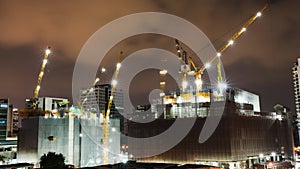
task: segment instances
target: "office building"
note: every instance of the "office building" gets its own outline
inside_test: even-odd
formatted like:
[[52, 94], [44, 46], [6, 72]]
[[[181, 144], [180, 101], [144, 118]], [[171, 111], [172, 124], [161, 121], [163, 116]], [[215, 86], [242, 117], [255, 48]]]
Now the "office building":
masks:
[[16, 151], [17, 147], [16, 138], [11, 136], [15, 136], [13, 132], [13, 120], [14, 116], [13, 111], [13, 107], [10, 103], [8, 98], [3, 98], [5, 99], [0, 99], [0, 155], [4, 157], [6, 162], [11, 162], [15, 160], [16, 158]]
[[[82, 106], [83, 109], [88, 111], [101, 113], [104, 114], [107, 112], [108, 104], [111, 93], [112, 86], [109, 84], [104, 84], [100, 85], [95, 85], [92, 89], [81, 90], [80, 93], [80, 99], [81, 103], [85, 103]], [[114, 119], [115, 118], [122, 118], [121, 114], [122, 114], [124, 109], [123, 106], [123, 95], [122, 91], [118, 90], [115, 90], [114, 93], [113, 99], [113, 103], [110, 110], [110, 118]]]
[[300, 146], [299, 140], [300, 130], [300, 96], [300, 85], [299, 87], [300, 81], [300, 57], [299, 59], [298, 57], [297, 62], [295, 62], [293, 68], [292, 67], [293, 84], [294, 89], [295, 103], [295, 117], [295, 131], [296, 129], [295, 136], [295, 144], [296, 146]]
[[[83, 90], [80, 91], [80, 101], [82, 104], [82, 109], [87, 112], [85, 118], [91, 118], [92, 116], [96, 116], [97, 118], [101, 118], [107, 113], [108, 105], [111, 94], [112, 87], [111, 84], [103, 84], [99, 85], [96, 85], [92, 88]], [[115, 89], [113, 96], [113, 99], [112, 104], [110, 109], [109, 118], [112, 119], [119, 119], [120, 121], [120, 129], [121, 133], [124, 133], [124, 121], [123, 114], [124, 110], [123, 97], [123, 92], [120, 90]], [[122, 145], [125, 143], [121, 143]], [[124, 139], [121, 140], [124, 141]]]
[[5, 99], [0, 99], [0, 141], [3, 141], [7, 139], [8, 135], [8, 133], [12, 131], [12, 118], [10, 118], [12, 113], [12, 105], [10, 105], [9, 100], [8, 98], [3, 98]]
[[12, 115], [12, 120], [13, 122], [12, 127], [13, 129], [12, 136], [17, 136], [17, 133], [19, 129], [19, 110], [17, 108], [13, 108]]

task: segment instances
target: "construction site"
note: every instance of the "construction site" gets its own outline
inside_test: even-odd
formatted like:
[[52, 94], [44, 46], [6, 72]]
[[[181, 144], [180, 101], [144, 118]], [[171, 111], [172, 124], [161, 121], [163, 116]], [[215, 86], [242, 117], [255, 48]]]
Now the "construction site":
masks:
[[[65, 157], [65, 163], [79, 167], [87, 167], [121, 163], [125, 163], [129, 160], [144, 163], [165, 163], [183, 165], [191, 164], [212, 166], [226, 168], [273, 168], [287, 162], [286, 168], [292, 168], [292, 163], [294, 156], [290, 111], [282, 105], [276, 105], [273, 112], [261, 112], [259, 95], [233, 87], [229, 87], [221, 69], [221, 58], [226, 50], [231, 47], [234, 43], [261, 15], [269, 6], [268, 2], [260, 10], [248, 19], [234, 35], [221, 47], [210, 61], [200, 66], [184, 48], [180, 41], [175, 38], [175, 48], [180, 66], [179, 71], [182, 77], [181, 84], [175, 92], [166, 88], [168, 82], [162, 78], [168, 74], [168, 70], [160, 70], [160, 98], [150, 105], [138, 106], [130, 112], [124, 112], [124, 102], [123, 91], [119, 89], [117, 83], [119, 72], [122, 71], [121, 65], [124, 52], [121, 52], [114, 68], [114, 73], [109, 84], [101, 82], [101, 76], [106, 70], [102, 67], [100, 77], [96, 77], [91, 87], [80, 91], [79, 101], [71, 106], [70, 101], [64, 98], [40, 97], [39, 93], [48, 59], [52, 49], [48, 46], [46, 47], [42, 64], [38, 77], [37, 84], [32, 98], [26, 99], [26, 109], [20, 112], [22, 123], [18, 135], [18, 151], [17, 156], [18, 162], [27, 162], [39, 167], [39, 160], [42, 155], [51, 152], [62, 153]], [[145, 138], [156, 136], [170, 128], [178, 120], [194, 123], [191, 129], [181, 142], [165, 152], [152, 156], [147, 156], [150, 152], [159, 151], [161, 142], [168, 142], [170, 138], [163, 140], [156, 140], [155, 146], [148, 146], [146, 141], [143, 147], [126, 137]], [[213, 134], [203, 143], [199, 143], [199, 136], [208, 118], [216, 121], [220, 121]], [[202, 80], [207, 69], [215, 69], [217, 73], [217, 79], [210, 79], [217, 81], [217, 86]], [[149, 123], [139, 123], [134, 120], [147, 118], [155, 119]], [[217, 62], [216, 67], [211, 66], [213, 62]], [[129, 119], [124, 118], [122, 114], [126, 114]], [[141, 159], [140, 154], [146, 155]]]

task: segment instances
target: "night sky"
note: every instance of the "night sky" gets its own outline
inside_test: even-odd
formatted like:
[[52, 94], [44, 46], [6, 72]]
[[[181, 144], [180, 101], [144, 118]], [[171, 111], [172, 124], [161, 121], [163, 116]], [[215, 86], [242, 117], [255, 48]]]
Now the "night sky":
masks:
[[[1, 71], [0, 98], [10, 98], [11, 103], [17, 108], [24, 109], [24, 100], [33, 96], [33, 94], [43, 57], [43, 51], [46, 45], [50, 45], [53, 50], [48, 63], [39, 96], [50, 96], [71, 98], [72, 78], [73, 69], [78, 55], [83, 45], [92, 34], [107, 23], [125, 15], [141, 12], [164, 12], [179, 16], [194, 24], [206, 34], [217, 50], [240, 28], [241, 24], [263, 7], [265, 0], [183, 0], [179, 1], [169, 0], [159, 0], [155, 1], [145, 0], [128, 0], [118, 1], [114, 0], [106, 1], [102, 0], [88, 1], [65, 1], [53, 0], [35, 1], [31, 0], [19, 1], [0, 0], [0, 65]], [[266, 12], [255, 23], [250, 26], [245, 34], [235, 42], [234, 46], [225, 52], [222, 58], [227, 80], [231, 86], [241, 88], [260, 95], [262, 110], [267, 111], [273, 110], [273, 106], [278, 103], [290, 107], [294, 111], [294, 100], [291, 69], [293, 64], [300, 55], [300, 0], [276, 0]], [[118, 44], [105, 56], [105, 60], [102, 65], [112, 70], [120, 50], [124, 51], [125, 56], [135, 51], [151, 47], [159, 47], [175, 53], [175, 47], [173, 38], [147, 35], [139, 35], [122, 41]], [[136, 89], [141, 91], [144, 89]]]

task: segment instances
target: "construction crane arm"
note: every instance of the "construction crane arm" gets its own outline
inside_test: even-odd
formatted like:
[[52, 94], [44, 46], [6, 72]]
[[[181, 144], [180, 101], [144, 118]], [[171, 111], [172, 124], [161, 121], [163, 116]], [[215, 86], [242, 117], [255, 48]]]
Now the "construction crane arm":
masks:
[[[215, 56], [204, 65], [198, 69], [196, 65], [191, 57], [186, 58], [186, 51], [183, 50], [178, 40], [176, 39], [175, 39], [177, 54], [179, 58], [184, 62], [181, 66], [180, 72], [183, 73], [183, 84], [186, 84], [186, 76], [187, 74], [191, 75], [191, 74], [195, 76], [196, 78], [197, 90], [202, 88], [201, 87], [202, 81], [201, 82], [201, 77], [204, 72], [215, 59], [218, 59], [217, 69], [218, 77], [218, 82], [222, 82], [223, 81], [221, 69], [221, 61], [220, 56], [232, 45], [233, 45], [234, 41], [242, 35], [247, 29], [257, 18], [261, 16], [264, 11], [271, 5], [268, 1], [256, 14], [249, 18], [237, 32], [231, 37], [229, 41], [222, 46], [217, 52]], [[195, 71], [191, 73], [190, 69], [191, 65]]]
[[117, 79], [121, 65], [121, 58], [123, 54], [123, 52], [121, 51], [119, 56], [117, 65], [116, 66], [116, 70], [112, 80], [112, 84], [111, 93], [109, 99], [107, 110], [105, 116], [104, 116], [107, 121], [109, 118], [111, 108], [113, 100], [113, 96], [116, 88]]
[[[219, 49], [215, 57], [213, 57], [208, 63], [210, 64], [216, 59], [218, 58], [220, 64], [220, 57], [232, 44], [233, 46], [234, 41], [242, 35], [247, 29], [257, 18], [261, 16], [264, 11], [270, 6], [270, 3], [268, 1], [258, 12], [247, 20], [239, 30], [239, 31], [234, 34], [226, 44]], [[218, 80], [221, 80], [222, 78], [220, 69], [219, 67], [221, 66], [218, 66]], [[204, 65], [201, 69], [202, 69], [204, 72], [206, 68]]]
[[40, 87], [44, 73], [45, 68], [48, 60], [49, 55], [51, 52], [50, 48], [51, 47], [47, 46], [45, 52], [43, 62], [41, 67], [40, 72], [38, 76], [37, 85], [34, 91], [34, 97], [32, 98], [36, 98], [34, 99], [38, 98]]
[[[109, 129], [109, 120], [110, 112], [113, 100], [113, 96], [116, 89], [117, 79], [121, 65], [121, 58], [123, 54], [123, 52], [121, 51], [119, 56], [117, 66], [116, 64], [116, 69], [114, 75], [112, 79], [112, 84], [111, 91], [108, 103], [107, 111], [106, 112], [103, 116], [104, 117], [103, 121], [103, 137], [101, 140], [101, 144], [103, 144], [104, 149], [107, 149], [108, 147], [108, 139], [110, 134]], [[106, 164], [108, 163], [108, 152], [104, 150], [103, 153], [103, 163]]]
[[246, 30], [257, 18], [261, 16], [264, 11], [268, 8], [270, 4], [268, 3], [266, 3], [262, 9], [258, 11], [258, 12], [245, 22], [238, 32], [236, 32], [226, 44], [217, 52], [222, 53], [231, 45], [232, 45], [233, 42], [242, 35], [242, 33], [246, 31]]
[[195, 72], [198, 72], [198, 69], [196, 65], [191, 57], [188, 57], [188, 64], [189, 62], [192, 66]]

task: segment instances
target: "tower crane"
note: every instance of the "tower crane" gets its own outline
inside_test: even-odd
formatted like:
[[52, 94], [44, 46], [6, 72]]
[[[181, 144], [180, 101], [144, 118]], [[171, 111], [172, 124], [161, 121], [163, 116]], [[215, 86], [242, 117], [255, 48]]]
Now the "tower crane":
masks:
[[[202, 66], [198, 68], [191, 57], [187, 57], [186, 55], [186, 51], [184, 51], [179, 42], [176, 38], [175, 40], [177, 53], [179, 58], [184, 61], [182, 62], [180, 71], [183, 75], [183, 90], [187, 84], [186, 79], [186, 75], [191, 75], [195, 76], [196, 80], [197, 90], [201, 90], [202, 82], [201, 78], [205, 70], [210, 67], [211, 63], [215, 60], [218, 59], [217, 70], [218, 75], [217, 79], [220, 86], [220, 87], [224, 87], [222, 74], [221, 69], [221, 57], [224, 52], [231, 46], [233, 45], [235, 40], [239, 38], [256, 19], [260, 17], [265, 10], [271, 5], [268, 1], [256, 14], [249, 18], [237, 32], [230, 38], [228, 42], [223, 45], [217, 52], [215, 56], [205, 64]], [[192, 66], [194, 70], [192, 72], [191, 67]]]
[[202, 68], [198, 68], [193, 60], [190, 56], [188, 58], [187, 56], [187, 52], [184, 50], [183, 49], [181, 45], [177, 39], [175, 39], [177, 54], [179, 58], [183, 62], [180, 69], [180, 73], [184, 74], [183, 75], [182, 86], [183, 84], [183, 92], [184, 92], [187, 86], [186, 77], [187, 75], [191, 75], [195, 76], [196, 81], [195, 81], [197, 89], [197, 91], [201, 90], [202, 88], [202, 80], [201, 78], [204, 71], [204, 69]]
[[32, 102], [33, 102], [33, 109], [37, 109], [37, 100], [39, 95], [39, 91], [41, 86], [42, 78], [43, 80], [44, 72], [45, 68], [48, 61], [49, 54], [51, 53], [51, 48], [50, 46], [46, 46], [45, 53], [44, 52], [44, 57], [40, 71], [38, 76], [37, 85], [34, 91], [34, 94]]
[[180, 73], [184, 74], [183, 75], [182, 82], [182, 91], [185, 92], [187, 87], [187, 75], [191, 70], [189, 62], [187, 58], [187, 53], [182, 47], [179, 43], [180, 42], [176, 39], [175, 38], [176, 47], [178, 58], [179, 58], [181, 62], [180, 69]]
[[117, 61], [115, 72], [112, 79], [111, 84], [111, 92], [109, 97], [107, 109], [106, 111], [103, 115], [103, 137], [102, 141], [103, 147], [103, 163], [106, 164], [108, 163], [108, 149], [109, 131], [109, 121], [110, 113], [113, 101], [114, 95], [116, 88], [117, 82], [117, 78], [120, 70], [121, 64], [121, 60], [123, 53], [121, 50], [119, 57], [118, 58], [118, 63]]

